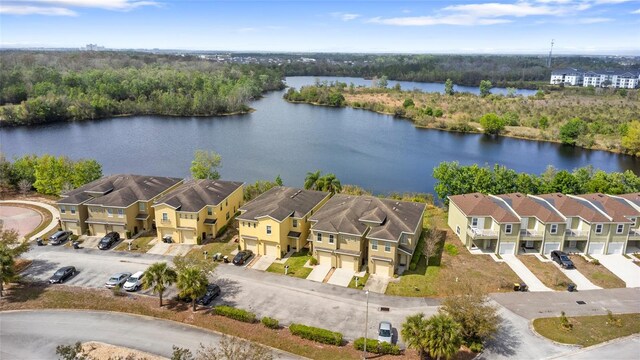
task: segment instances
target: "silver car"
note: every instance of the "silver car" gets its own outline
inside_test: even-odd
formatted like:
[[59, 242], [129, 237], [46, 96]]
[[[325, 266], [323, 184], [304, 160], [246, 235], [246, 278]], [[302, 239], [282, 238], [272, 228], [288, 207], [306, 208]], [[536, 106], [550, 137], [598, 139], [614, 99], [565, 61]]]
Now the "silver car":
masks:
[[122, 286], [131, 275], [131, 273], [125, 272], [123, 273], [117, 273], [111, 276], [107, 282], [106, 281], [105, 286], [108, 288], [113, 288], [117, 286]]
[[386, 321], [379, 322], [378, 339], [379, 343], [386, 342], [392, 344], [392, 327], [391, 323]]

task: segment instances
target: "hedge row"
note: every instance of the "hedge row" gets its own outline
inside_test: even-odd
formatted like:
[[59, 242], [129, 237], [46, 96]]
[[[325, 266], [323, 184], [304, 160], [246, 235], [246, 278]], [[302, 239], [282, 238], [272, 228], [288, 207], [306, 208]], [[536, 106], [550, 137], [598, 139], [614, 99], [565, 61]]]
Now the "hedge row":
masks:
[[228, 306], [220, 305], [222, 306], [215, 306], [213, 309], [215, 314], [223, 316], [237, 320], [243, 322], [252, 323], [256, 321], [256, 316], [255, 314], [245, 310], [232, 307]]
[[269, 317], [263, 317], [261, 321], [263, 325], [264, 325], [269, 328], [274, 329], [279, 329], [279, 321], [276, 319]]
[[308, 326], [299, 324], [294, 324], [292, 323], [289, 327], [290, 332], [294, 335], [298, 336], [302, 338], [307, 339], [326, 344], [341, 346], [343, 342], [343, 335], [337, 332], [333, 332], [325, 329], [313, 327]]
[[[380, 343], [378, 340], [372, 339], [367, 339], [367, 352], [378, 354], [400, 355], [401, 351], [399, 347], [395, 345], [385, 342]], [[354, 340], [354, 346], [356, 349], [361, 351], [364, 350], [364, 338], [362, 337]]]

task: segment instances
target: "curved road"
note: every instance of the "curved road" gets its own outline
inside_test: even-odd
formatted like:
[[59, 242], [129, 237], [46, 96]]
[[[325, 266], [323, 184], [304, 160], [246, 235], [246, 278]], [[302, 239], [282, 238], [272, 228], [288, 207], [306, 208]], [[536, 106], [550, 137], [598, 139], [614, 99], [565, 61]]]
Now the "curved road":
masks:
[[[66, 311], [46, 310], [44, 311], [28, 311], [0, 312], [0, 359], [11, 359], [15, 360], [28, 359], [57, 359], [55, 352], [56, 346], [62, 344], [72, 344], [78, 341], [98, 341], [114, 345], [131, 348], [171, 358], [173, 344], [196, 352], [201, 342], [205, 346], [218, 344], [221, 338], [220, 334], [170, 321], [117, 313], [89, 311]], [[275, 354], [277, 359], [298, 359], [296, 355], [279, 352]]]

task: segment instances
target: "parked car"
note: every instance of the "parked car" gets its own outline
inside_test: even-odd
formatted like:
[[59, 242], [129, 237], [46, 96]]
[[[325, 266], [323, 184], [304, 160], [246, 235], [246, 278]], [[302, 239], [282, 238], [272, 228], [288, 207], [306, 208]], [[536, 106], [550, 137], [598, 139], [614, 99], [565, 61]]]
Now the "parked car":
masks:
[[202, 296], [198, 298], [196, 302], [201, 305], [206, 305], [210, 304], [213, 299], [220, 295], [221, 290], [219, 286], [215, 284], [208, 284], [207, 287], [207, 292]]
[[378, 332], [378, 340], [381, 344], [383, 342], [392, 343], [392, 327], [391, 323], [386, 321], [383, 321], [379, 323]]
[[68, 240], [72, 233], [71, 231], [57, 231], [57, 232], [50, 236], [48, 240], [49, 240], [50, 244], [54, 245], [58, 245], [63, 243]]
[[123, 272], [125, 273], [117, 273], [111, 276], [107, 282], [106, 281], [105, 286], [108, 288], [113, 288], [117, 286], [122, 286], [126, 281], [132, 274], [127, 272]]
[[132, 275], [128, 278], [127, 279], [123, 286], [123, 289], [127, 291], [136, 291], [140, 288], [142, 284], [142, 280], [144, 272], [140, 271], [138, 271]]
[[109, 249], [112, 245], [119, 241], [120, 237], [119, 233], [115, 232], [111, 232], [107, 234], [99, 241], [98, 248], [101, 250], [105, 250]]
[[567, 254], [563, 252], [558, 250], [555, 250], [551, 252], [551, 259], [562, 267], [566, 269], [570, 269], [574, 268], [574, 264], [573, 263]]
[[253, 256], [253, 252], [250, 250], [244, 250], [237, 253], [233, 260], [233, 264], [237, 265], [241, 265], [245, 264], [246, 260], [247, 260]]
[[76, 272], [76, 268], [73, 266], [67, 266], [61, 268], [54, 273], [49, 280], [49, 283], [53, 284], [58, 283], [62, 283], [73, 276]]

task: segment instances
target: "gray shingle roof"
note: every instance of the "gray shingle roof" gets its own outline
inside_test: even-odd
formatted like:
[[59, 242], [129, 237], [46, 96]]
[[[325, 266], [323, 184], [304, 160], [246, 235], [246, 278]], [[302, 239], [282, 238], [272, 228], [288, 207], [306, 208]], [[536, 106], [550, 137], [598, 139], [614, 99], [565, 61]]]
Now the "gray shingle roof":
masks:
[[105, 177], [63, 194], [63, 198], [56, 203], [61, 204], [69, 204], [76, 205], [80, 204], [95, 205], [118, 207], [127, 207], [138, 201], [148, 201], [157, 196], [171, 187], [181, 182], [180, 178], [123, 174], [118, 174]]
[[180, 211], [191, 212], [195, 212], [199, 211], [206, 206], [214, 206], [219, 204], [226, 198], [244, 184], [239, 182], [216, 180], [200, 179], [187, 182], [177, 188], [164, 196], [157, 201], [155, 205], [166, 204]]
[[308, 190], [286, 187], [274, 187], [248, 203], [240, 207], [241, 215], [237, 217], [238, 219], [255, 221], [259, 218], [268, 216], [273, 218], [278, 221], [282, 221], [290, 216], [298, 218], [302, 218], [308, 213], [330, 193], [326, 192]]
[[413, 234], [422, 217], [427, 204], [384, 199], [370, 196], [359, 196], [338, 194], [329, 200], [317, 213], [310, 217], [310, 221], [314, 222], [311, 229], [328, 232], [363, 235], [369, 226], [371, 229], [367, 237], [392, 241], [397, 241], [403, 232]]

